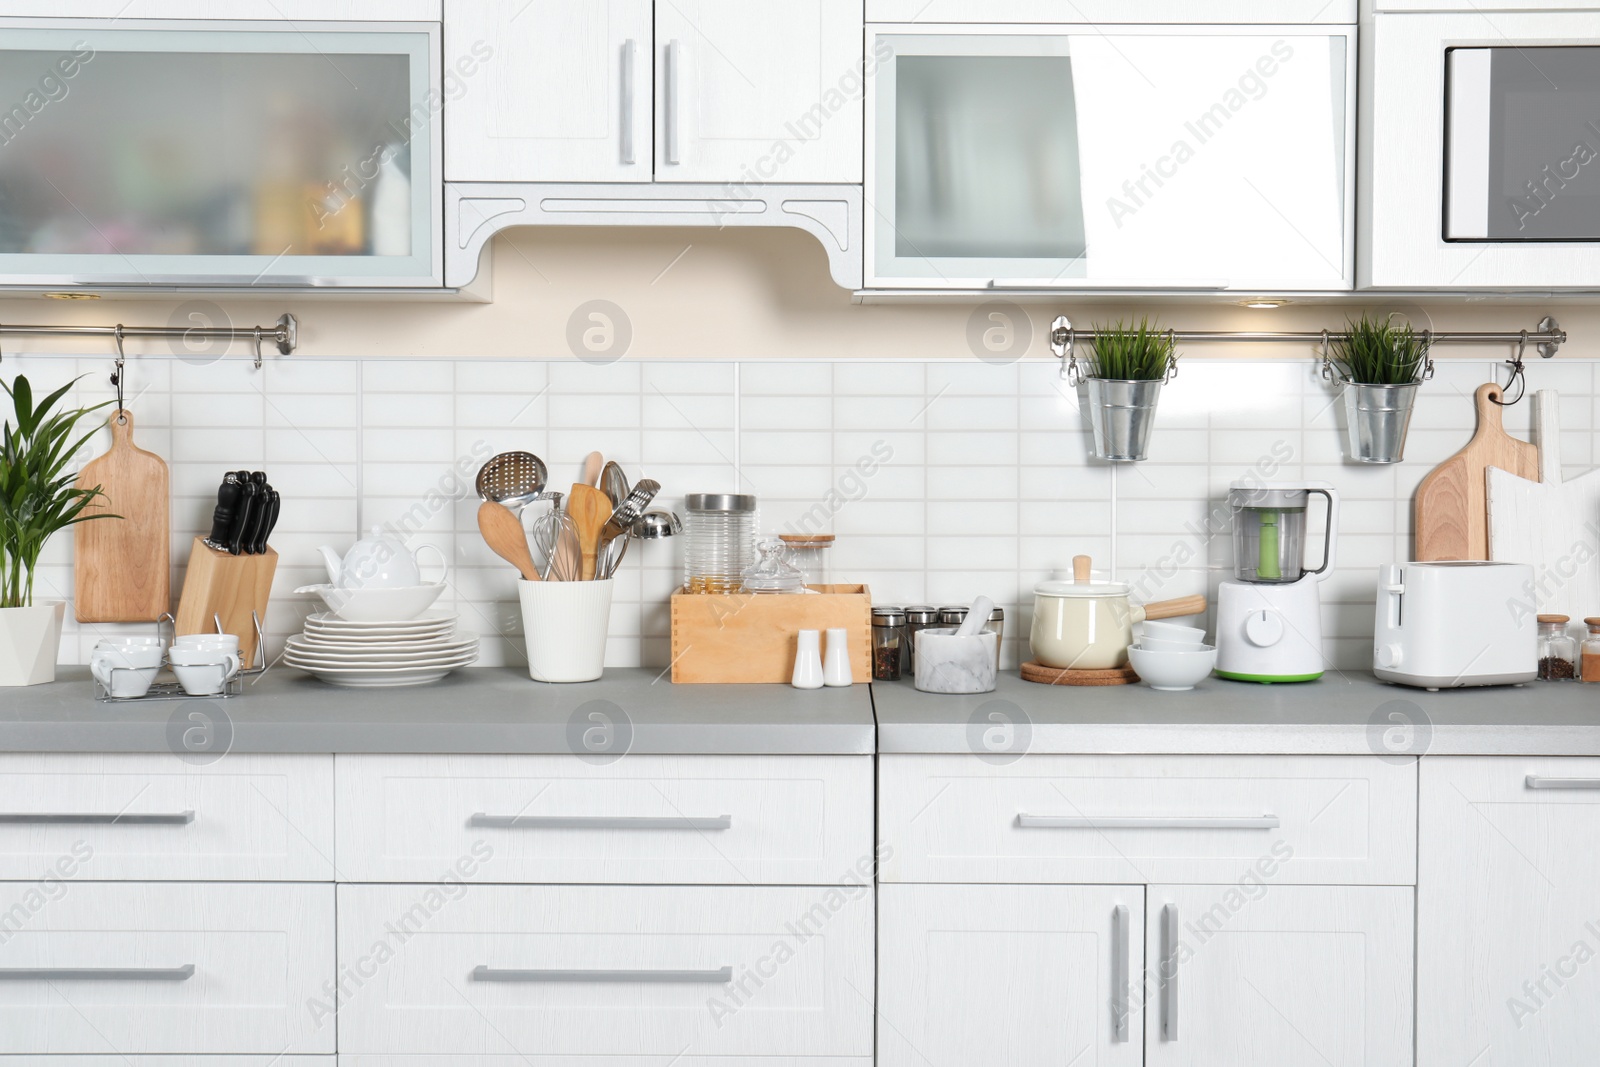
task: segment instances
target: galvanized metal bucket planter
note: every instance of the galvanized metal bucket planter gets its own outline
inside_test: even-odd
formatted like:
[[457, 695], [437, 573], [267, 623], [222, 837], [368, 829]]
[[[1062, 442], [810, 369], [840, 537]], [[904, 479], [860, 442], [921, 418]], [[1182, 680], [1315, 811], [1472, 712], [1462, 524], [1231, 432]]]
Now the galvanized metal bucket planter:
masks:
[[1116, 462], [1142, 461], [1147, 458], [1150, 439], [1163, 380], [1118, 380], [1092, 378], [1084, 379], [1084, 394], [1089, 412], [1094, 455], [1099, 459]]
[[1370, 384], [1347, 381], [1342, 382], [1349, 455], [1356, 462], [1374, 464], [1392, 464], [1401, 462], [1419, 381], [1402, 384]]

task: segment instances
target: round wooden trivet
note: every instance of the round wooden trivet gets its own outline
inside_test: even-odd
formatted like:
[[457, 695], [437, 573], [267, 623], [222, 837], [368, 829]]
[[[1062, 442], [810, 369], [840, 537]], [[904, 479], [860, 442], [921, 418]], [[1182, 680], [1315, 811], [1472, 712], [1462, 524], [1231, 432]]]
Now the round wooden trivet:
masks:
[[1062, 669], [1047, 667], [1032, 661], [1021, 664], [1021, 676], [1024, 681], [1050, 685], [1095, 686], [1106, 686], [1136, 683], [1141, 679], [1131, 667], [1093, 670]]

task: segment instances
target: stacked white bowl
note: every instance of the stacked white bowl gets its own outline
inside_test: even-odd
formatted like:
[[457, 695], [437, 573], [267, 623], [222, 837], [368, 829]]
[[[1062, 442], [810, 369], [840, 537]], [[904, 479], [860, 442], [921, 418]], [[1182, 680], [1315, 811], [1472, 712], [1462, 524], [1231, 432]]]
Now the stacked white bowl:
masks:
[[1205, 631], [1200, 628], [1158, 621], [1147, 621], [1142, 624], [1142, 633], [1128, 650], [1129, 663], [1144, 682], [1153, 689], [1165, 691], [1184, 691], [1193, 689], [1196, 684], [1210, 674], [1216, 663], [1216, 648], [1204, 642]]

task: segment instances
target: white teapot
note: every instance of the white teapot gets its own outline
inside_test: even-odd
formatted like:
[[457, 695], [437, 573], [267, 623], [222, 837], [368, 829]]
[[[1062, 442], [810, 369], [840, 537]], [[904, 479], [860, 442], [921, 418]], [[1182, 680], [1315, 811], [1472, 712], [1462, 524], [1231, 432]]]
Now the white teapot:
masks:
[[320, 547], [331, 585], [343, 590], [406, 588], [423, 585], [418, 557], [422, 549], [430, 548], [439, 553], [443, 565], [445, 556], [437, 546], [423, 545], [415, 552], [411, 551], [401, 539], [381, 527], [373, 526], [368, 537], [359, 540], [342, 558], [330, 545]]

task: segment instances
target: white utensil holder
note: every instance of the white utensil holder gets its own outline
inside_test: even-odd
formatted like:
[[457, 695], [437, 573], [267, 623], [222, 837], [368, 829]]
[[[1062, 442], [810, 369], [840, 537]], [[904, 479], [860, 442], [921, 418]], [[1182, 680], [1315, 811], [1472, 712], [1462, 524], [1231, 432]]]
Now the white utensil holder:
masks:
[[609, 618], [615, 579], [572, 582], [518, 580], [518, 584], [522, 610], [530, 678], [539, 682], [568, 683], [592, 681], [602, 677], [609, 627]]

